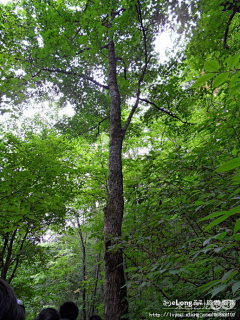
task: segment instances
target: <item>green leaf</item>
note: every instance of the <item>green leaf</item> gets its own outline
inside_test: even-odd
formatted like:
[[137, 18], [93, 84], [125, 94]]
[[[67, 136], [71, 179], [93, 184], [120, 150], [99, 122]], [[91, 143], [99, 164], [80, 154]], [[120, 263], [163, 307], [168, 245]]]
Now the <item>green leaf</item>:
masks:
[[204, 75], [203, 76], [196, 80], [196, 81], [190, 88], [190, 89], [195, 88], [196, 88], [202, 85], [207, 81], [214, 77], [216, 75], [213, 73], [209, 73]]
[[223, 216], [211, 222], [205, 229], [205, 231], [209, 230], [210, 229], [224, 221], [232, 215], [235, 213], [229, 213], [227, 214], [226, 214]]
[[229, 96], [228, 97], [230, 98], [237, 93], [239, 93], [240, 89], [240, 83], [239, 83], [233, 87], [232, 88], [229, 92]]
[[204, 67], [205, 71], [210, 72], [218, 71], [219, 69], [219, 62], [216, 60], [208, 60], [210, 61], [206, 61], [204, 64]]
[[220, 215], [222, 215], [222, 216], [215, 220], [210, 223], [205, 229], [206, 230], [208, 230], [219, 224], [224, 221], [230, 216], [240, 212], [240, 205], [237, 206], [228, 211], [217, 212], [210, 215], [200, 220], [205, 220], [210, 219], [216, 217]]
[[231, 179], [234, 181], [240, 181], [240, 174], [239, 174], [233, 177], [235, 178]]
[[240, 234], [238, 233], [233, 235], [235, 236], [234, 237], [235, 241], [240, 241]]
[[222, 240], [223, 240], [227, 233], [228, 232], [223, 232], [213, 237], [213, 239]]
[[199, 287], [199, 289], [204, 289], [204, 291], [206, 291], [213, 287], [215, 285], [221, 282], [219, 281], [221, 280], [215, 280], [211, 281]]
[[234, 230], [234, 235], [240, 228], [240, 219], [238, 219], [235, 225]]
[[226, 60], [226, 62], [230, 69], [238, 68], [239, 61], [240, 57], [240, 53], [237, 54], [233, 56], [228, 57]]
[[201, 219], [200, 221], [203, 221], [207, 220], [220, 216], [228, 213], [228, 211], [223, 211], [219, 212], [216, 212], [209, 215]]
[[169, 273], [175, 275], [173, 274], [177, 274], [181, 272], [181, 270], [179, 269], [175, 270], [170, 270]]
[[230, 270], [224, 274], [222, 278], [222, 283], [221, 281], [222, 285], [227, 279], [229, 281], [232, 277], [238, 273], [238, 271], [234, 269], [232, 269]]
[[214, 251], [214, 252], [218, 253], [222, 251], [224, 248], [225, 247], [217, 247], [219, 248], [215, 248]]
[[27, 82], [29, 80], [33, 77], [32, 76], [31, 74], [27, 74], [24, 78]]
[[148, 286], [148, 282], [145, 281], [143, 282], [142, 283], [139, 287], [139, 289], [144, 287]]
[[240, 281], [236, 282], [232, 287], [232, 291], [234, 295], [235, 294], [237, 290], [238, 291], [240, 288]]
[[228, 73], [222, 73], [220, 74], [214, 79], [212, 87], [213, 89], [217, 87], [218, 87], [225, 82], [229, 75]]
[[237, 83], [238, 85], [240, 78], [239, 80], [240, 74], [239, 72], [235, 72], [237, 73], [231, 75], [229, 87], [230, 89], [236, 86]]
[[223, 172], [231, 170], [236, 168], [240, 166], [240, 157], [230, 160], [221, 166], [216, 169], [216, 172], [220, 173]]
[[228, 211], [233, 214], [238, 213], [240, 212], [240, 205], [239, 205], [235, 207], [230, 210]]
[[211, 237], [207, 239], [203, 242], [203, 247], [204, 247], [209, 244], [212, 239], [212, 237]]
[[205, 202], [201, 200], [197, 201], [196, 200], [195, 205], [200, 205], [205, 204]]
[[227, 284], [223, 284], [225, 285], [222, 285], [212, 290], [210, 293], [212, 293], [211, 299], [212, 298], [218, 294], [219, 293], [225, 290], [228, 285]]

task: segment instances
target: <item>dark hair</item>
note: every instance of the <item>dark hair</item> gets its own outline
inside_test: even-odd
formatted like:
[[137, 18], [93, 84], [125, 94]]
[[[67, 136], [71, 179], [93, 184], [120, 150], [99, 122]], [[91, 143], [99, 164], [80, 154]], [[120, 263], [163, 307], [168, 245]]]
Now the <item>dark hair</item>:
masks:
[[58, 311], [56, 309], [52, 308], [46, 308], [44, 309], [40, 312], [35, 320], [58, 320], [60, 319], [60, 315]]
[[13, 290], [9, 284], [5, 281], [2, 279], [0, 279], [0, 320], [25, 320], [25, 312], [26, 311], [22, 312], [20, 305], [18, 305], [16, 296]]
[[96, 315], [92, 315], [88, 320], [102, 320], [102, 318], [100, 316]]
[[78, 316], [78, 311], [79, 313], [78, 307], [75, 303], [71, 301], [66, 301], [68, 302], [63, 303], [60, 307], [59, 311], [61, 316], [61, 318], [65, 318], [71, 320], [76, 320]]
[[26, 312], [25, 309], [24, 305], [22, 301], [22, 300], [17, 299], [18, 310], [20, 317], [20, 319], [25, 319]]

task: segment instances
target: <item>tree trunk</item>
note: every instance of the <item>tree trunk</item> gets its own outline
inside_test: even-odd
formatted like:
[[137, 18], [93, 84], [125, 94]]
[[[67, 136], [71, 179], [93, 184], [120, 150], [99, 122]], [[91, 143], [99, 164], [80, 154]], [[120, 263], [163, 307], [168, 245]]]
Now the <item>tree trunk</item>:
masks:
[[82, 301], [83, 316], [83, 320], [86, 320], [86, 290], [85, 283], [87, 275], [86, 274], [86, 250], [84, 240], [80, 223], [78, 217], [76, 217], [78, 226], [78, 232], [81, 243], [82, 249], [82, 261], [83, 267], [82, 274], [83, 288], [82, 295], [83, 303]]
[[[94, 314], [95, 314], [95, 304], [97, 292], [98, 285], [100, 274], [100, 266], [101, 254], [97, 252], [96, 257], [95, 275], [95, 276], [93, 288], [90, 301], [90, 306], [88, 312], [88, 317], [89, 317]], [[98, 241], [98, 239], [96, 239], [96, 244]]]
[[121, 230], [124, 206], [123, 193], [122, 157], [122, 144], [124, 135], [123, 130], [121, 127], [121, 104], [117, 81], [116, 70], [116, 62], [114, 42], [110, 38], [108, 47], [109, 69], [109, 89], [111, 101], [110, 112], [110, 136], [109, 159], [109, 167], [108, 202], [104, 212], [104, 223], [105, 245], [104, 261], [105, 281], [104, 285], [105, 307], [105, 311], [104, 320], [120, 320], [122, 315], [127, 312], [126, 295], [127, 293], [125, 284], [122, 251], [121, 249], [110, 248], [118, 243], [121, 236]]
[[10, 277], [8, 281], [9, 283], [10, 284], [15, 276], [17, 270], [19, 265], [19, 258], [20, 260], [22, 249], [23, 251], [24, 244], [28, 235], [29, 230], [27, 228], [27, 232], [26, 230], [24, 237], [21, 241], [20, 248], [18, 250], [17, 257], [15, 261], [15, 265], [12, 272]]
[[7, 247], [7, 253], [4, 264], [3, 264], [1, 272], [1, 278], [6, 281], [7, 281], [7, 273], [9, 269], [10, 263], [11, 265], [11, 261], [13, 250], [13, 246], [15, 238], [17, 233], [17, 229], [12, 232], [9, 244]]

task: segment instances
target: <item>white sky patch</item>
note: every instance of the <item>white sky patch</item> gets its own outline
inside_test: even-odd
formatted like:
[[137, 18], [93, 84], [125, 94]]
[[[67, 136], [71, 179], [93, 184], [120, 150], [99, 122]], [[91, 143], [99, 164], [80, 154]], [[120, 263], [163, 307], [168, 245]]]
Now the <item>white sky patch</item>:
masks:
[[162, 33], [156, 37], [155, 44], [155, 49], [159, 54], [160, 58], [160, 62], [162, 63], [166, 62], [168, 58], [167, 55], [167, 51], [168, 51], [172, 50], [174, 46], [174, 42], [175, 38], [173, 35], [168, 32], [164, 32]]
[[[55, 122], [54, 119], [54, 114], [57, 119], [61, 118], [60, 119], [65, 115], [69, 116], [70, 117], [74, 115], [74, 110], [71, 104], [69, 103], [67, 103], [65, 107], [57, 110], [52, 110], [52, 108], [49, 104], [48, 106], [48, 102], [44, 102], [43, 104], [39, 104], [37, 107], [33, 102], [32, 108], [31, 106], [27, 108], [23, 111], [22, 117], [25, 118], [30, 118], [37, 114], [38, 113], [44, 118], [49, 121], [51, 117], [53, 119], [53, 123]], [[57, 116], [56, 114], [57, 112]]]
[[60, 120], [65, 116], [72, 117], [75, 113], [74, 109], [70, 103], [67, 103], [65, 107], [59, 109], [54, 103], [50, 103], [47, 101], [35, 104], [33, 100], [28, 106], [23, 108], [22, 112], [20, 112], [18, 116], [13, 117], [11, 112], [7, 112], [3, 114], [0, 114], [0, 123], [1, 129], [6, 131], [10, 131], [17, 134], [17, 133], [21, 134], [23, 127], [31, 129], [36, 133], [42, 132], [43, 128], [48, 127], [48, 128], [52, 127]]
[[62, 117], [65, 115], [70, 116], [68, 117], [72, 117], [75, 113], [75, 112], [71, 104], [68, 102], [65, 108], [63, 108], [60, 110], [59, 111], [59, 116]]

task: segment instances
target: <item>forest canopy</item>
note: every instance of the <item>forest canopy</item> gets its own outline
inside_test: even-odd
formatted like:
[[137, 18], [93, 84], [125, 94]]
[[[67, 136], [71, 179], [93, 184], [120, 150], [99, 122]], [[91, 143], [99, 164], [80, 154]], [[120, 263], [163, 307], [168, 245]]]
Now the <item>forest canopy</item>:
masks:
[[[231, 318], [239, 319], [240, 277], [239, 273], [240, 229], [240, 129], [239, 120], [240, 72], [240, 2], [217, 0], [206, 1], [116, 0], [107, 1], [93, 0], [23, 0], [0, 4], [0, 109], [3, 120], [0, 135], [0, 197], [0, 266], [1, 278], [8, 281], [25, 304], [28, 320], [32, 319], [46, 306], [58, 308], [63, 301], [72, 300], [79, 305], [80, 319], [87, 320], [93, 313], [98, 314], [106, 320], [134, 319], [153, 319], [156, 313], [166, 320], [166, 303], [173, 301], [198, 301], [198, 306], [190, 311], [193, 317], [211, 311], [211, 301], [232, 301]], [[159, 57], [155, 44], [159, 35], [166, 31], [171, 33], [176, 42], [164, 63]], [[22, 114], [31, 108], [40, 109], [36, 116], [22, 120]], [[60, 117], [59, 112], [67, 106], [71, 106], [75, 114]], [[225, 305], [220, 303], [217, 319], [222, 319], [220, 313], [227, 310]], [[167, 311], [176, 314], [179, 310], [173, 305]], [[210, 301], [207, 309], [203, 301]]]

